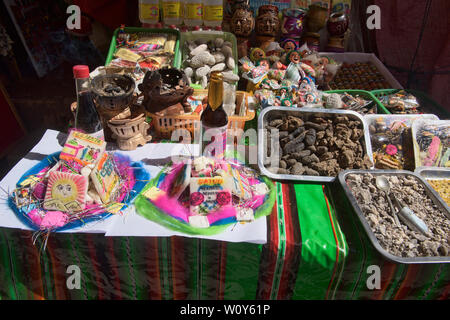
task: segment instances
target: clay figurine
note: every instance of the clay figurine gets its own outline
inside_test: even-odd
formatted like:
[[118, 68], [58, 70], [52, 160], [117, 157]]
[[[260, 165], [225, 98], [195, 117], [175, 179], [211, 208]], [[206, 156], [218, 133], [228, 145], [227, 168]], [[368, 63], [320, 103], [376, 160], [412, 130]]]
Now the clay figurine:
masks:
[[264, 5], [259, 7], [258, 14], [256, 21], [256, 40], [257, 46], [264, 50], [268, 47], [270, 43], [274, 41], [279, 32], [280, 22], [278, 16], [278, 8], [273, 5]]
[[249, 57], [251, 61], [255, 63], [259, 60], [266, 57], [265, 51], [260, 48], [254, 48], [250, 51], [250, 55]]
[[143, 105], [147, 111], [154, 113], [159, 112], [178, 103], [182, 104], [187, 113], [191, 108], [187, 100], [187, 98], [193, 94], [194, 89], [189, 86], [187, 78], [183, 71], [176, 69], [161, 69], [154, 71], [148, 71], [145, 76], [142, 83], [138, 87], [144, 96]]
[[238, 48], [238, 56], [239, 58], [247, 56], [249, 47], [248, 43], [248, 39], [254, 28], [255, 24], [255, 20], [254, 20], [252, 12], [245, 8], [238, 8], [234, 13], [231, 20], [231, 32], [236, 36]]
[[150, 125], [145, 121], [145, 116], [143, 113], [134, 118], [131, 118], [132, 114], [130, 108], [126, 108], [124, 111], [109, 121], [108, 120], [108, 125], [113, 133], [113, 138], [115, 138], [120, 149], [123, 150], [134, 150], [140, 145], [144, 145], [152, 139], [151, 135], [147, 135], [147, 131]]

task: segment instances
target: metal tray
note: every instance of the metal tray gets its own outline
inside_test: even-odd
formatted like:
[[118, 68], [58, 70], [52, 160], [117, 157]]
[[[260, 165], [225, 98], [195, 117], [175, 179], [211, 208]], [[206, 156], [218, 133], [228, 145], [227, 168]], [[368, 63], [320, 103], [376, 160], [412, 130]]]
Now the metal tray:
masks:
[[432, 179], [436, 180], [443, 179], [450, 179], [450, 168], [438, 167], [418, 167], [414, 172], [421, 176], [425, 179]]
[[318, 116], [328, 118], [339, 115], [346, 115], [353, 120], [357, 120], [361, 122], [363, 126], [364, 135], [361, 142], [366, 153], [372, 162], [373, 164], [373, 159], [371, 151], [371, 146], [368, 128], [364, 119], [359, 113], [348, 110], [342, 110], [315, 108], [303, 108], [281, 107], [268, 107], [262, 111], [258, 118], [258, 165], [262, 174], [272, 179], [281, 180], [288, 180], [314, 182], [333, 182], [337, 177], [325, 176], [291, 175], [292, 174], [274, 174], [267, 170], [264, 164], [264, 155], [266, 152], [265, 148], [266, 142], [264, 138], [264, 129], [266, 124], [270, 119], [271, 117], [278, 116], [282, 114], [287, 114], [295, 116], [299, 116], [308, 118], [310, 116]]
[[338, 176], [338, 180], [361, 223], [367, 234], [372, 244], [381, 255], [390, 260], [395, 262], [404, 264], [423, 263], [450, 263], [450, 256], [444, 257], [421, 257], [407, 258], [395, 256], [384, 249], [379, 243], [364, 215], [358, 203], [351, 190], [346, 183], [347, 176], [350, 174], [364, 174], [369, 173], [375, 176], [381, 175], [392, 176], [394, 175], [413, 176], [418, 179], [418, 181], [422, 183], [427, 194], [437, 206], [441, 208], [448, 218], [450, 219], [450, 210], [437, 193], [423, 178], [416, 173], [404, 170], [344, 170]]
[[[427, 180], [443, 180], [445, 179], [450, 180], [450, 168], [436, 167], [418, 167], [420, 168], [416, 168], [415, 173], [416, 173], [422, 177], [423, 177], [425, 181], [429, 184]], [[450, 208], [446, 202], [441, 198], [443, 203], [447, 205], [448, 210], [450, 211]], [[435, 191], [433, 187], [430, 184], [430, 188], [434, 190]], [[436, 192], [440, 198], [440, 194], [436, 191]]]

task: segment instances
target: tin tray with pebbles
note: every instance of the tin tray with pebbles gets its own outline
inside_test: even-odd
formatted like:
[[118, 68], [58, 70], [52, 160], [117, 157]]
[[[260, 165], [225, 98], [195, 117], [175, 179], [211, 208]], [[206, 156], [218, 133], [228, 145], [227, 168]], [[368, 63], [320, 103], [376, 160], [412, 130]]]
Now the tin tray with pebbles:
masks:
[[[380, 253], [389, 259], [402, 263], [450, 262], [450, 213], [447, 207], [438, 196], [420, 176], [408, 171], [392, 170], [360, 171], [351, 170], [343, 172], [339, 175], [339, 180], [365, 229], [372, 243]], [[377, 188], [376, 180], [377, 176], [385, 176], [389, 182], [391, 199], [397, 199], [405, 206], [411, 209], [415, 215], [427, 225], [428, 232], [422, 233], [402, 222], [397, 225], [385, 192]]]
[[260, 142], [258, 146], [258, 164], [262, 173], [273, 179], [324, 182], [332, 182], [340, 171], [346, 169], [367, 169], [373, 167], [370, 143], [366, 126], [362, 116], [353, 111], [335, 110], [280, 107], [271, 107], [263, 110], [258, 120], [258, 138]]

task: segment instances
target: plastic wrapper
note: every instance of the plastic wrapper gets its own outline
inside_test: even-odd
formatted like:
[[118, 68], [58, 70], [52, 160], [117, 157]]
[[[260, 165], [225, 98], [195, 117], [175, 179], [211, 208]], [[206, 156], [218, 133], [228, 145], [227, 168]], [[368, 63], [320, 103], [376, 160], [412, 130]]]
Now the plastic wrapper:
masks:
[[437, 116], [431, 115], [366, 115], [365, 118], [369, 127], [373, 157], [375, 163], [375, 167], [381, 169], [405, 169], [413, 171], [415, 167], [414, 156], [414, 149], [412, 139], [412, 134], [411, 127], [413, 122], [418, 119], [424, 119], [437, 120]]
[[450, 168], [450, 121], [446, 120], [418, 120], [413, 123], [412, 127], [412, 131], [414, 147], [414, 152], [416, 167], [427, 166], [443, 167]]
[[391, 112], [395, 114], [415, 114], [420, 113], [421, 110], [419, 102], [415, 96], [403, 90], [398, 91], [398, 92], [380, 97], [380, 102]]

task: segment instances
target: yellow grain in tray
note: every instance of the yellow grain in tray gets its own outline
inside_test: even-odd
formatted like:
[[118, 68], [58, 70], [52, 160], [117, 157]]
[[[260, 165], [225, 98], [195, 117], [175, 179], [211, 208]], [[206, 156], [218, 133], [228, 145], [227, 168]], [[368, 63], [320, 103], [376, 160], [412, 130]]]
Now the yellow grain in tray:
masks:
[[440, 180], [434, 179], [429, 179], [431, 180], [427, 180], [436, 192], [438, 192], [442, 199], [449, 205], [450, 205], [450, 179], [444, 179]]

